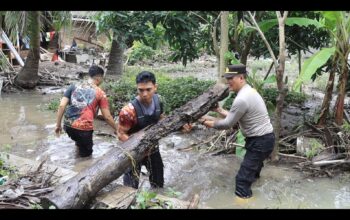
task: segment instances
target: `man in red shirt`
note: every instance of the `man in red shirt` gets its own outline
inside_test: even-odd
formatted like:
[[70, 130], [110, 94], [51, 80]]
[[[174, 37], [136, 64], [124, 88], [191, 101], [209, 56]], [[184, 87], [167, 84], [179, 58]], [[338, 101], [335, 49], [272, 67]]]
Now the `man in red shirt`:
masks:
[[62, 130], [61, 123], [63, 115], [64, 113], [64, 129], [72, 140], [74, 140], [79, 150], [79, 155], [82, 157], [87, 157], [91, 155], [93, 151], [92, 146], [93, 148], [93, 120], [98, 112], [98, 108], [100, 108], [103, 116], [107, 123], [116, 131], [117, 127], [111, 114], [109, 109], [109, 105], [107, 97], [104, 91], [99, 86], [103, 81], [104, 72], [102, 68], [96, 65], [92, 65], [89, 70], [90, 79], [86, 82], [70, 85], [64, 94], [64, 96], [61, 100], [58, 111], [57, 122], [55, 130], [56, 134], [60, 134]]

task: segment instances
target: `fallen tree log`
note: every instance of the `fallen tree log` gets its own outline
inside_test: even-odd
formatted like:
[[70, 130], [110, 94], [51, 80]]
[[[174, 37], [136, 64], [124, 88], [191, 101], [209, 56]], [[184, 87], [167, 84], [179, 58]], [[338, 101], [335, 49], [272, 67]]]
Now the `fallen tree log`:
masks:
[[336, 160], [320, 161], [312, 162], [312, 165], [315, 166], [321, 166], [333, 164], [339, 164], [346, 163], [350, 163], [350, 160], [346, 160], [344, 159], [342, 160]]
[[99, 191], [108, 184], [121, 176], [136, 161], [141, 161], [147, 154], [153, 148], [158, 144], [159, 139], [166, 136], [172, 132], [179, 130], [184, 124], [194, 122], [204, 115], [219, 101], [228, 96], [228, 87], [222, 84], [217, 84], [205, 93], [193, 99], [181, 107], [173, 111], [173, 113], [154, 125], [147, 127], [131, 136], [127, 141], [112, 149], [91, 166], [83, 170], [75, 176], [68, 180], [63, 184], [59, 186], [52, 192], [41, 199], [41, 203], [44, 208], [48, 208], [52, 205], [59, 209], [63, 209], [82, 208], [86, 207]]

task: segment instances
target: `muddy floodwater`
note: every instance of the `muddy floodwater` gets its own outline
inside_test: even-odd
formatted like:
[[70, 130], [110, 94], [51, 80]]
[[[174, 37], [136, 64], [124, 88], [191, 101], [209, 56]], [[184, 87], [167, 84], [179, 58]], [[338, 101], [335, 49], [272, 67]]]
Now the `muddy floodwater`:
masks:
[[[165, 167], [165, 184], [164, 193], [170, 189], [181, 193], [179, 199], [190, 200], [194, 194], [199, 194], [201, 207], [231, 209], [246, 208], [350, 208], [350, 176], [347, 172], [332, 178], [314, 178], [308, 177], [294, 169], [284, 166], [274, 166], [266, 164], [261, 174], [261, 178], [253, 184], [252, 189], [254, 196], [252, 200], [245, 204], [238, 204], [234, 202], [235, 175], [237, 174], [241, 160], [234, 155], [227, 155], [213, 156], [192, 151], [179, 151], [179, 149], [186, 147], [204, 137], [205, 131], [195, 130], [189, 134], [174, 133], [160, 140], [160, 147]], [[58, 137], [54, 133], [56, 117], [55, 112], [45, 110], [45, 106], [50, 100], [61, 96], [61, 94], [48, 94], [42, 95], [39, 91], [19, 94], [2, 94], [0, 98], [0, 151], [6, 151], [19, 156], [35, 160], [41, 160], [47, 158], [50, 163], [76, 171], [79, 171], [89, 166], [114, 147], [118, 146], [118, 141], [114, 138], [103, 134], [112, 132], [105, 122], [96, 120], [94, 136], [94, 150], [92, 158], [88, 159], [77, 158], [74, 143], [65, 133]], [[149, 184], [146, 180], [143, 187], [148, 188]], [[122, 177], [115, 181], [121, 182]], [[142, 172], [147, 172], [143, 167]], [[141, 177], [147, 180], [146, 176]]]

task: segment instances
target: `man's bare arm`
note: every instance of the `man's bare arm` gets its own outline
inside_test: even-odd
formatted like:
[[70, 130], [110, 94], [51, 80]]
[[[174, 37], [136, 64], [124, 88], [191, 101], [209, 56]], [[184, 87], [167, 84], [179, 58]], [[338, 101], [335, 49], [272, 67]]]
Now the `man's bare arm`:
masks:
[[117, 126], [110, 112], [109, 108], [102, 108], [101, 111], [102, 114], [107, 123], [114, 129], [114, 133], [117, 134]]
[[60, 102], [59, 108], [58, 109], [56, 125], [55, 132], [58, 136], [61, 133], [62, 129], [61, 123], [65, 109], [69, 102], [69, 99], [67, 97], [63, 97]]

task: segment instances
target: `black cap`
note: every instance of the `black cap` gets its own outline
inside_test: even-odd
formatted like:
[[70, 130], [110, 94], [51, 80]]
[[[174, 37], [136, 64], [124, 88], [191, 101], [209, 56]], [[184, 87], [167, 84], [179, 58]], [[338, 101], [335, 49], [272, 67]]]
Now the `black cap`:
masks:
[[235, 75], [242, 74], [247, 74], [248, 72], [246, 70], [246, 66], [242, 64], [236, 64], [232, 65], [228, 65], [228, 66], [225, 71], [224, 75], [221, 77], [230, 78], [231, 78], [235, 76]]

